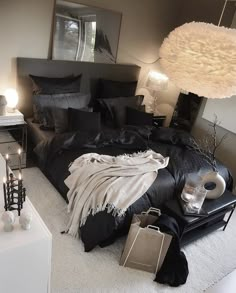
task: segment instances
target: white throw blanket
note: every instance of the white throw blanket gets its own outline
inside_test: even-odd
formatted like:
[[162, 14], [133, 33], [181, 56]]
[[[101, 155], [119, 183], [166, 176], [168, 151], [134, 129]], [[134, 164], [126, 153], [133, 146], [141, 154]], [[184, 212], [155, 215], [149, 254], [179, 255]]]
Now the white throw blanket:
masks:
[[132, 155], [123, 155], [115, 157], [106, 155], [101, 155], [94, 153], [85, 154], [76, 159], [69, 168], [70, 173], [65, 182], [69, 189], [67, 196], [69, 201], [68, 207], [68, 211], [72, 213], [68, 225], [68, 233], [75, 237], [78, 236], [80, 226], [84, 225], [89, 214], [95, 214], [106, 209], [108, 212], [112, 212], [114, 216], [122, 216], [130, 205], [131, 205], [143, 195], [153, 183], [156, 178], [158, 170], [167, 166], [169, 158], [165, 158], [160, 154], [156, 153], [151, 150], [144, 152], [136, 153]]

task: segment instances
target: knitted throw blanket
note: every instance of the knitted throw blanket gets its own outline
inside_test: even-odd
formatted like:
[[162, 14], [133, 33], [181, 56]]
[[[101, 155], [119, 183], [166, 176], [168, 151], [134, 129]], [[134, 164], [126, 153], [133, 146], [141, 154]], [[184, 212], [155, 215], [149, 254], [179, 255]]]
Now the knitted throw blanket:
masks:
[[72, 213], [68, 225], [68, 233], [75, 237], [79, 236], [79, 227], [85, 224], [87, 218], [90, 214], [94, 215], [97, 213], [106, 209], [109, 214], [111, 211], [114, 216], [122, 216], [130, 205], [131, 205], [143, 195], [153, 183], [157, 176], [158, 169], [164, 168], [168, 165], [169, 157], [165, 158], [160, 154], [156, 153], [151, 150], [144, 152], [136, 153], [132, 155], [123, 155], [115, 157], [106, 155], [101, 155], [94, 153], [85, 154], [76, 159], [69, 168], [71, 174], [66, 178], [65, 183], [69, 189], [67, 196], [69, 201], [68, 207], [68, 211]]

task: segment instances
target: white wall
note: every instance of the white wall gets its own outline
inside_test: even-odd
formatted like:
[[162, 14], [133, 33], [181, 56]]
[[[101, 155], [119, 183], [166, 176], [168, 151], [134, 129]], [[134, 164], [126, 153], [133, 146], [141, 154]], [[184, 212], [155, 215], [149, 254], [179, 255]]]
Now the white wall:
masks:
[[[122, 13], [122, 23], [121, 28], [117, 62], [122, 63], [133, 63], [142, 66], [141, 79], [140, 86], [151, 68], [157, 69], [158, 65], [154, 64], [150, 64], [158, 58], [158, 51], [163, 39], [175, 26], [177, 18], [179, 5], [182, 0], [95, 0], [79, 0], [80, 3], [113, 10], [118, 11]], [[52, 19], [53, 12], [54, 0], [0, 0], [0, 41], [1, 45], [0, 64], [0, 94], [2, 94], [6, 87], [15, 86], [14, 70], [13, 66], [15, 57], [26, 57], [47, 58], [48, 54]], [[179, 91], [171, 84], [169, 90], [158, 94], [160, 98], [161, 108], [163, 110], [171, 117]]]

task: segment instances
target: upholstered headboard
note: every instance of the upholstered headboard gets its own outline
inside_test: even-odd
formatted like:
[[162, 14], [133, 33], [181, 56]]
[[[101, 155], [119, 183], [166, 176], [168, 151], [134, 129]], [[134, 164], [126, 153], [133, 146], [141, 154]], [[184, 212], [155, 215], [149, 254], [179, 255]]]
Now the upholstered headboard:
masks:
[[81, 86], [81, 92], [86, 93], [90, 93], [93, 98], [96, 88], [97, 79], [101, 78], [120, 81], [133, 81], [138, 80], [140, 69], [141, 68], [135, 65], [117, 64], [109, 64], [86, 62], [70, 61], [52, 60], [28, 58], [16, 58], [17, 78], [17, 88], [19, 95], [19, 102], [18, 109], [27, 117], [32, 117], [32, 84], [28, 74], [41, 76], [54, 77], [63, 77], [72, 74], [77, 75], [82, 73]]

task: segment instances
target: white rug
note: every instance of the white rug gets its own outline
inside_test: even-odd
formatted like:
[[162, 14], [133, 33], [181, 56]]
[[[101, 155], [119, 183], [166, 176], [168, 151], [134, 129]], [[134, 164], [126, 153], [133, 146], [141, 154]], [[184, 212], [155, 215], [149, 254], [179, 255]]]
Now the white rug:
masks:
[[89, 253], [83, 252], [83, 247], [82, 242], [67, 235], [61, 235], [60, 233], [64, 228], [68, 218], [65, 201], [61, 197], [55, 189], [48, 181], [38, 168], [24, 169], [25, 184], [27, 189], [27, 194], [30, 199], [53, 235], [52, 276], [52, 280], [51, 284], [53, 293], [108, 292], [127, 292], [144, 293], [161, 292], [165, 293], [174, 292], [184, 292], [188, 293], [201, 292], [222, 278], [236, 268], [236, 214], [235, 212], [225, 232], [219, 230], [193, 243], [186, 247], [185, 252], [188, 260], [190, 273], [186, 284], [177, 288], [173, 288], [153, 282], [154, 275], [140, 271], [124, 268], [119, 266], [119, 260], [124, 243], [123, 239], [110, 246], [102, 249], [98, 247]]

